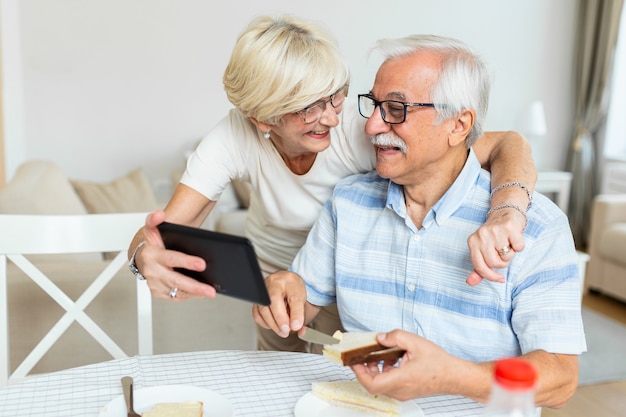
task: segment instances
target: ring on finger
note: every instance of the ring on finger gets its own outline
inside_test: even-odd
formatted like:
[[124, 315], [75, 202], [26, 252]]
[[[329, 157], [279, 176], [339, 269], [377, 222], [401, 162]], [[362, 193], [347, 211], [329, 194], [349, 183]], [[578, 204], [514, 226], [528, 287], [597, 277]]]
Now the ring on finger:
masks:
[[507, 245], [507, 246], [501, 248], [497, 250], [500, 256], [504, 256], [508, 254], [509, 253], [511, 249], [510, 246]]
[[169, 292], [169, 297], [173, 299], [176, 298], [178, 290], [178, 288], [176, 287], [172, 288], [171, 288]]

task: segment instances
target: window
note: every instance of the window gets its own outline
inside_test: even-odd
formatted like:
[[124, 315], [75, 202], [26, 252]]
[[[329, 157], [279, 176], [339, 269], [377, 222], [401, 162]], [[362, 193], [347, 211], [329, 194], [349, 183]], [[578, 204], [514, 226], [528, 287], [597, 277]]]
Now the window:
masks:
[[603, 154], [606, 159], [626, 161], [626, 117], [623, 116], [626, 114], [626, 7], [622, 7], [622, 13], [620, 27], [616, 49], [615, 61], [613, 73], [611, 103], [609, 110], [607, 122], [607, 127]]

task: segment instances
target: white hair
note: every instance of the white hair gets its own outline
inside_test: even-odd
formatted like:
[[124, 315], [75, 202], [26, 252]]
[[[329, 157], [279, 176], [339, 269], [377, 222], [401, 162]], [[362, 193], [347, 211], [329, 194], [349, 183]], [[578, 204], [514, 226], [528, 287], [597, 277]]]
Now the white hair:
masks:
[[391, 60], [423, 51], [434, 52], [442, 57], [442, 65], [438, 80], [431, 86], [430, 99], [435, 104], [439, 116], [438, 122], [460, 115], [464, 109], [474, 109], [476, 113], [476, 119], [472, 129], [465, 141], [467, 148], [471, 147], [482, 134], [488, 108], [488, 104], [491, 81], [489, 73], [483, 60], [464, 43], [456, 39], [433, 35], [412, 35], [396, 39], [382, 39], [378, 41], [373, 49], [381, 52], [386, 60]]

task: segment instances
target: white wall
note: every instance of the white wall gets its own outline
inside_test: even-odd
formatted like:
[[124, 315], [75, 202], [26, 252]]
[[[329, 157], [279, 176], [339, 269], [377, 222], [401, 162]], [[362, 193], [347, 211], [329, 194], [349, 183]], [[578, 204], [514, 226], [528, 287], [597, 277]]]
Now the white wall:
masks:
[[2, 43], [20, 51], [21, 62], [4, 62], [5, 67], [13, 65], [20, 69], [22, 97], [8, 97], [9, 105], [22, 103], [22, 116], [7, 120], [8, 126], [22, 126], [6, 133], [8, 178], [23, 159], [48, 158], [60, 164], [70, 177], [90, 180], [110, 180], [137, 166], [143, 166], [155, 183], [168, 181], [172, 170], [183, 168], [183, 154], [230, 108], [222, 89], [221, 77], [236, 37], [252, 17], [259, 14], [294, 13], [325, 24], [338, 38], [353, 70], [352, 94], [369, 90], [377, 64], [366, 60], [367, 49], [377, 38], [402, 36], [412, 33], [433, 33], [457, 37], [472, 45], [490, 63], [495, 77], [487, 126], [488, 130], [521, 129], [521, 116], [532, 101], [538, 98], [544, 102], [547, 115], [546, 168], [563, 168], [572, 125], [573, 97], [572, 93], [574, 26], [577, 2], [569, 0], [477, 0], [473, 1], [441, 0], [391, 0], [387, 2], [368, 0], [318, 0], [312, 3], [283, 0], [220, 2], [219, 8], [207, 0], [0, 0], [18, 6], [19, 36], [4, 37]]

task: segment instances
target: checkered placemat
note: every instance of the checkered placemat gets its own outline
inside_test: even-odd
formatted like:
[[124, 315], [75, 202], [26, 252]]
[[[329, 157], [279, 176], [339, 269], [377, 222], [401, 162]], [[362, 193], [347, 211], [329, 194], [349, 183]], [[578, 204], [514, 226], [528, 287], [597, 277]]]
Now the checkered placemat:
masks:
[[[319, 355], [286, 352], [230, 351], [207, 351], [135, 357], [105, 362], [34, 377], [0, 390], [0, 416], [13, 417], [25, 416], [44, 417], [74, 416], [97, 417], [104, 406], [122, 394], [120, 380], [122, 376], [128, 375], [133, 377], [136, 389], [165, 385], [189, 385], [209, 389], [219, 393], [232, 402], [235, 417], [293, 417], [293, 410], [298, 400], [309, 391], [312, 381], [329, 381], [354, 379], [352, 372], [349, 368], [335, 365]], [[482, 406], [467, 399], [459, 397], [438, 396], [416, 400], [427, 416], [481, 416]]]

